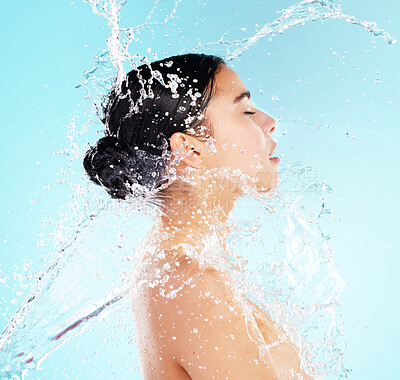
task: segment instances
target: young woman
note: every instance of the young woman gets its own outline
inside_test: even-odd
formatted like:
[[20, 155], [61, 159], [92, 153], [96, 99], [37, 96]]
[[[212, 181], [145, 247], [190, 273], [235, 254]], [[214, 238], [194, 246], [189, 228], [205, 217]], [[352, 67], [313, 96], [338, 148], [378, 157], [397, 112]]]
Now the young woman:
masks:
[[220, 248], [211, 253], [221, 259], [226, 248], [224, 228], [237, 201], [246, 187], [258, 192], [273, 192], [279, 184], [278, 165], [280, 160], [273, 156], [276, 145], [271, 136], [276, 128], [275, 120], [252, 105], [250, 93], [237, 74], [218, 57], [203, 55], [189, 54], [173, 57], [142, 66], [130, 72], [120, 88], [116, 88], [111, 92], [105, 111], [104, 123], [106, 136], [87, 152], [84, 159], [84, 166], [92, 181], [104, 186], [112, 197], [124, 199], [134, 193], [134, 187], [138, 184], [154, 191], [160, 210], [160, 216], [146, 238], [136, 272], [136, 283], [132, 291], [132, 299], [136, 336], [143, 379], [192, 379], [196, 380], [221, 379], [272, 379], [309, 378], [301, 368], [297, 349], [284, 336], [281, 331], [258, 306], [245, 299], [247, 306], [251, 308], [261, 340], [269, 347], [261, 356], [259, 346], [250, 336], [243, 306], [234, 290], [234, 285], [225, 272], [205, 263], [207, 236], [212, 232], [221, 233]]

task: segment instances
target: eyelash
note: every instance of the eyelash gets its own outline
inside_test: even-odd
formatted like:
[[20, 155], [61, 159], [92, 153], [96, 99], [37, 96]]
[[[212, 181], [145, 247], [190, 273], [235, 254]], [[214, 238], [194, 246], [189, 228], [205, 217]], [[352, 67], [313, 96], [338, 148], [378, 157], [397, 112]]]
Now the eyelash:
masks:
[[252, 115], [253, 115], [257, 112], [246, 111], [245, 114]]

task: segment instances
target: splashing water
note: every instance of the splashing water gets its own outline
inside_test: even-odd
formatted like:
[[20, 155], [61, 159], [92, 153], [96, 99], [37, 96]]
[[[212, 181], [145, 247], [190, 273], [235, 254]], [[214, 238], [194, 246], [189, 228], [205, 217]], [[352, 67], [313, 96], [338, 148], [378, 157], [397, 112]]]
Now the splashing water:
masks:
[[[338, 297], [344, 284], [335, 267], [328, 236], [320, 227], [320, 220], [328, 213], [325, 198], [332, 190], [328, 185], [314, 181], [307, 181], [304, 174], [312, 174], [312, 168], [281, 162], [282, 180], [278, 191], [270, 198], [251, 193], [241, 199], [229, 221], [228, 252], [226, 257], [214, 253], [221, 251], [219, 236], [225, 232], [217, 230], [209, 236], [201, 256], [188, 243], [186, 247], [189, 256], [208, 265], [222, 269], [234, 280], [236, 291], [268, 312], [272, 320], [278, 321], [290, 339], [302, 348], [301, 354], [305, 368], [317, 378], [330, 374], [347, 377], [343, 362], [344, 350], [343, 325], [338, 308]], [[0, 342], [1, 374], [13, 379], [25, 377], [29, 371], [37, 368], [43, 360], [59, 346], [112, 313], [129, 314], [129, 292], [132, 287], [132, 267], [137, 271], [142, 247], [140, 243], [146, 232], [144, 225], [151, 226], [154, 215], [150, 202], [120, 202], [112, 200], [100, 201], [96, 198], [88, 216], [83, 217], [69, 241], [63, 243], [52, 265], [40, 275], [36, 284], [3, 333]], [[128, 62], [135, 69], [137, 59], [150, 64], [150, 58], [128, 54], [128, 48], [140, 31], [157, 23], [151, 19], [158, 5], [157, 0], [149, 13], [145, 23], [132, 28], [120, 28], [119, 23], [124, 0], [89, 0], [94, 13], [107, 19], [110, 30], [107, 50], [96, 55], [94, 68], [84, 73], [82, 85], [95, 106], [99, 105], [115, 80], [119, 86], [125, 77], [124, 63]], [[318, 20], [339, 19], [360, 26], [391, 44], [396, 40], [372, 22], [362, 21], [342, 13], [341, 2], [336, 3], [332, 0], [306, 0], [298, 3], [283, 11], [279, 18], [263, 26], [255, 35], [241, 40], [227, 41], [223, 37], [216, 42], [204, 43], [201, 48], [226, 47], [225, 60], [234, 61], [267, 35]], [[248, 329], [250, 337], [259, 344], [260, 352], [266, 351], [255, 330]], [[164, 18], [164, 24], [173, 19], [181, 2], [175, 1], [172, 11]], [[255, 319], [243, 305], [248, 325]], [[133, 336], [134, 332], [131, 326], [125, 325], [126, 334]], [[78, 148], [72, 158], [79, 158], [82, 154]], [[226, 262], [234, 263], [240, 270], [234, 270]], [[130, 355], [134, 357], [134, 347], [128, 347]]]
[[362, 27], [376, 36], [382, 37], [390, 44], [394, 44], [397, 40], [378, 27], [377, 23], [366, 21], [361, 21], [352, 16], [343, 14], [341, 10], [341, 2], [336, 6], [334, 0], [306, 0], [296, 4], [289, 8], [282, 11], [282, 15], [277, 19], [270, 23], [265, 24], [254, 36], [238, 41], [227, 42], [223, 41], [219, 41], [219, 43], [226, 43], [234, 47], [233, 51], [227, 55], [227, 61], [235, 60], [252, 46], [258, 42], [262, 38], [268, 35], [276, 32], [281, 33], [290, 28], [304, 25], [310, 22], [319, 21], [323, 22], [329, 19], [339, 19]]

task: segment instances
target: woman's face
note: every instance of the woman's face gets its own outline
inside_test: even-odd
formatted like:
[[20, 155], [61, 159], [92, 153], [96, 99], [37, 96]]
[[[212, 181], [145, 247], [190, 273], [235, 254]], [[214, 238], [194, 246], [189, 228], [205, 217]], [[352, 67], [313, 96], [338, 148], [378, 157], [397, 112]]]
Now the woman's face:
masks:
[[253, 179], [258, 178], [254, 184], [258, 191], [272, 191], [279, 185], [280, 179], [277, 170], [279, 158], [271, 159], [277, 144], [272, 140], [271, 135], [276, 129], [276, 121], [270, 116], [254, 107], [251, 102], [250, 95], [246, 87], [237, 74], [224, 64], [220, 71], [215, 78], [215, 88], [216, 94], [209, 104], [206, 111], [207, 122], [211, 124], [214, 132], [215, 146], [215, 152], [206, 156], [204, 164], [209, 168], [219, 167], [221, 168], [228, 167], [233, 170], [239, 169]]

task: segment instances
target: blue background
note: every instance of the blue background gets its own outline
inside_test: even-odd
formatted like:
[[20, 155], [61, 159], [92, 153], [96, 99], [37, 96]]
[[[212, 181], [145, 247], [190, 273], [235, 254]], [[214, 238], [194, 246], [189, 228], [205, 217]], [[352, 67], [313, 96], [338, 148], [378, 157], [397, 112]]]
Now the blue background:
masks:
[[[315, 168], [319, 180], [330, 185], [335, 191], [328, 199], [331, 216], [321, 223], [330, 236], [336, 263], [346, 285], [340, 296], [346, 326], [347, 346], [345, 364], [351, 370], [350, 379], [398, 378], [400, 369], [397, 345], [400, 339], [399, 314], [399, 225], [399, 187], [400, 44], [390, 45], [359, 27], [339, 20], [328, 20], [290, 29], [283, 34], [262, 40], [241, 57], [233, 66], [252, 93], [255, 104], [279, 120], [277, 133], [278, 151], [290, 162], [300, 161]], [[87, 122], [90, 106], [83, 88], [74, 88], [83, 78], [83, 72], [93, 67], [93, 57], [105, 47], [109, 31], [106, 20], [94, 14], [89, 4], [82, 1], [28, 1], [3, 4], [0, 26], [0, 43], [2, 55], [0, 62], [0, 100], [1, 122], [0, 161], [2, 177], [0, 215], [1, 245], [0, 270], [0, 327], [4, 327], [28, 292], [37, 272], [49, 265], [53, 243], [46, 236], [54, 230], [73, 194], [69, 181], [70, 156], [59, 151], [70, 146], [67, 136], [72, 119], [82, 129]], [[150, 45], [160, 58], [195, 47], [199, 39], [203, 42], [218, 40], [224, 31], [232, 30], [232, 37], [251, 35], [255, 24], [263, 25], [277, 17], [276, 11], [289, 7], [295, 1], [275, 1], [268, 5], [255, 1], [209, 1], [202, 8], [197, 1], [184, 1], [173, 19], [152, 39], [146, 30], [134, 47], [145, 52]], [[400, 39], [400, 2], [393, 0], [383, 2], [343, 0], [343, 12], [373, 22]], [[121, 10], [124, 27], [143, 23], [154, 2], [134, 2], [130, 0]], [[98, 124], [89, 124], [89, 138], [93, 141]], [[59, 377], [76, 374], [77, 368], [58, 372]], [[163, 37], [168, 29], [174, 38]], [[77, 172], [74, 181], [84, 174]], [[248, 27], [245, 33], [239, 27]]]

